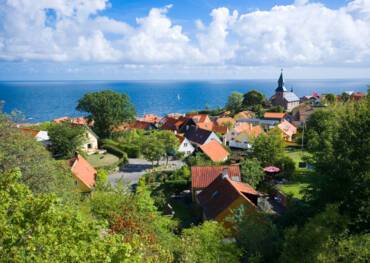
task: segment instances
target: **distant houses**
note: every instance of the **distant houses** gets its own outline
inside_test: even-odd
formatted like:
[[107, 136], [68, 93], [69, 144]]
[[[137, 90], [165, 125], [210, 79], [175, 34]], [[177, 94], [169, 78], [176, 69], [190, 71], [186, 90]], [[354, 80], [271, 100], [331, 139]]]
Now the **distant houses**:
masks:
[[40, 142], [46, 147], [48, 147], [50, 144], [50, 139], [47, 131], [40, 131], [29, 128], [20, 128], [20, 130], [30, 135], [36, 139], [36, 141]]

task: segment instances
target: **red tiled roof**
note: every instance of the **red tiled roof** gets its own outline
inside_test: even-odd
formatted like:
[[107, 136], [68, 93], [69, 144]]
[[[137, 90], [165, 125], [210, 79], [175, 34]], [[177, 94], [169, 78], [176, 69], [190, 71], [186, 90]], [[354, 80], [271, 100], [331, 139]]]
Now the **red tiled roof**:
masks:
[[131, 124], [130, 123], [130, 128], [137, 129], [143, 129], [145, 130], [150, 128], [153, 124], [154, 123], [147, 122], [136, 120], [136, 121]]
[[52, 121], [55, 123], [59, 123], [69, 120], [69, 117], [65, 116], [63, 117], [57, 118]]
[[264, 118], [267, 119], [283, 119], [286, 115], [286, 113], [269, 112], [265, 112], [264, 114]]
[[192, 181], [192, 188], [203, 189], [207, 187], [209, 185], [222, 173], [225, 168], [228, 168], [228, 174], [230, 178], [232, 178], [236, 177], [240, 182], [241, 178], [239, 166], [235, 165], [231, 165], [233, 166], [195, 166], [191, 167]]
[[214, 162], [222, 162], [226, 160], [229, 155], [229, 153], [220, 143], [215, 140], [211, 140], [209, 143], [201, 145], [200, 148], [203, 152], [205, 154]]
[[203, 123], [210, 122], [209, 116], [206, 114], [187, 114], [186, 117], [190, 117], [197, 123]]
[[78, 155], [70, 161], [71, 169], [72, 172], [87, 188], [92, 189], [95, 185], [95, 178], [97, 171], [91, 166], [89, 162], [84, 159], [81, 155]]
[[142, 121], [151, 123], [155, 124], [159, 122], [161, 119], [161, 118], [153, 114], [147, 114], [143, 116]]
[[205, 189], [200, 193], [198, 194], [197, 198], [199, 202], [202, 207], [205, 214], [208, 219], [215, 219], [218, 215], [229, 207], [236, 199], [240, 197], [244, 202], [249, 204], [255, 207], [256, 205], [253, 201], [249, 199], [246, 195], [254, 196], [258, 197], [260, 194], [249, 185], [244, 183], [238, 182], [233, 181], [228, 178], [224, 178], [220, 175]]
[[188, 117], [180, 116], [179, 118], [169, 117], [167, 117], [164, 123], [161, 127], [160, 129], [165, 130], [167, 130], [178, 131], [182, 125], [186, 123], [189, 119]]

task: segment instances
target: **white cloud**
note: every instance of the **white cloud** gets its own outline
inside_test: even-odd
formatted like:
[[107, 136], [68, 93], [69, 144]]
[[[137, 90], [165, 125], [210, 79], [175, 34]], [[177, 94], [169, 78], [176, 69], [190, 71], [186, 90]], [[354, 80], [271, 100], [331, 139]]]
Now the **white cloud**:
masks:
[[163, 8], [152, 8], [147, 16], [136, 19], [136, 25], [130, 25], [125, 22], [101, 15], [100, 11], [110, 8], [108, 0], [7, 0], [0, 3], [0, 60], [53, 61], [84, 61], [117, 63], [125, 65], [137, 66], [150, 64], [155, 66], [176, 64], [190, 66], [253, 66], [257, 65], [278, 66], [354, 66], [358, 67], [369, 66], [370, 60], [370, 0], [352, 0], [340, 9], [331, 9], [319, 3], [312, 3], [306, 0], [296, 0], [290, 5], [276, 6], [269, 10], [248, 12], [243, 14], [222, 7], [210, 11], [211, 22], [206, 24], [200, 20], [195, 21], [197, 33], [193, 35], [186, 34], [181, 26], [173, 23], [167, 14], [172, 9], [170, 5]]

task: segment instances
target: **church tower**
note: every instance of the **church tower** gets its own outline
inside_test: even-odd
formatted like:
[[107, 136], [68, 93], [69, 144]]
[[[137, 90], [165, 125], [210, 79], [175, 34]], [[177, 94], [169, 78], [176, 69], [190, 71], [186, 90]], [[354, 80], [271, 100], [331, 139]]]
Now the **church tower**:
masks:
[[278, 95], [282, 95], [282, 93], [287, 92], [287, 89], [285, 88], [283, 76], [283, 70], [282, 68], [280, 76], [278, 80], [278, 86], [275, 90], [275, 91], [277, 94]]

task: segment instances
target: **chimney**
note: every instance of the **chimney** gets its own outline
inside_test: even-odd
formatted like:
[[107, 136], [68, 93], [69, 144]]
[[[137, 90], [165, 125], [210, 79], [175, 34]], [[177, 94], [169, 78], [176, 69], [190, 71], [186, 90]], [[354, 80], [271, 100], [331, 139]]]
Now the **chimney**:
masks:
[[222, 178], [225, 179], [228, 177], [228, 167], [224, 167], [226, 168], [223, 168], [222, 174]]

